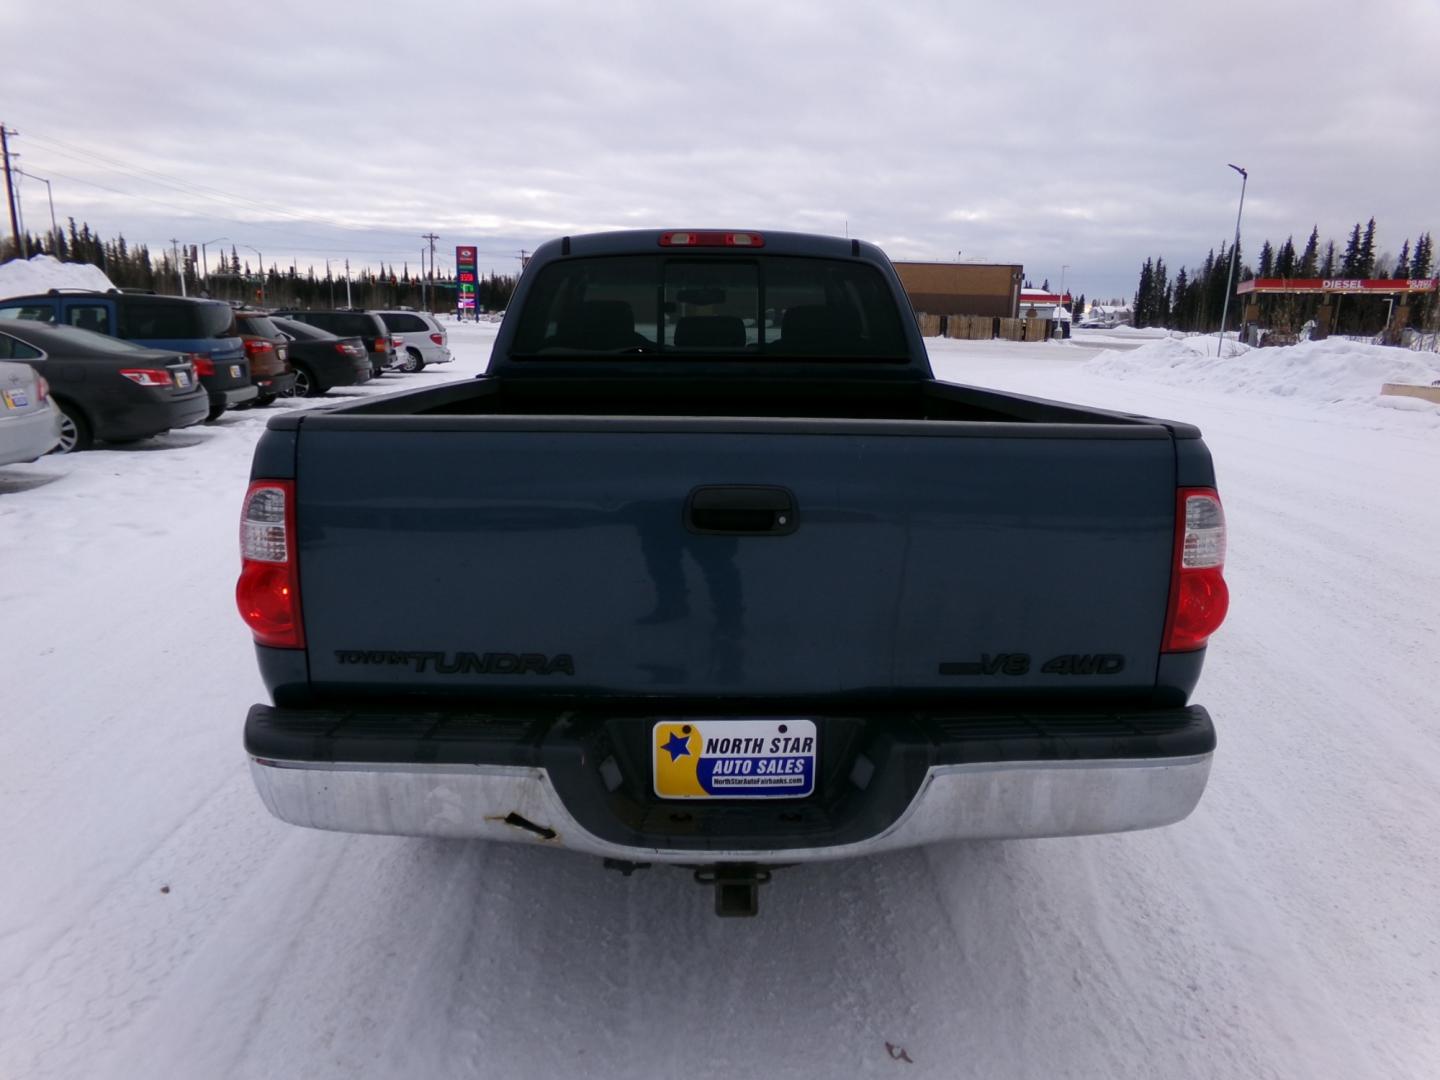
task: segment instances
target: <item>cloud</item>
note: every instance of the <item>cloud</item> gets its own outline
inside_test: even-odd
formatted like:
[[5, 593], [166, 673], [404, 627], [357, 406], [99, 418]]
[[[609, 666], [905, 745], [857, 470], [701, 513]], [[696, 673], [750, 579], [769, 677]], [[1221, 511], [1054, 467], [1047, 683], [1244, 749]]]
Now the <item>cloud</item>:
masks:
[[[1387, 28], [1404, 26], [1407, 58], [1440, 52], [1440, 5], [1391, 0], [1325, 12], [1296, 1], [1084, 8], [1040, 2], [1014, 8], [920, 2], [884, 6], [851, 2], [681, 4], [648, 0], [500, 5], [414, 3], [398, 8], [259, 2], [247, 6], [243, 30], [221, 30], [176, 0], [151, 0], [142, 8], [83, 0], [62, 5], [10, 5], [0, 19], [8, 43], [67, 57], [65, 64], [5, 64], [0, 83], [24, 168], [54, 178], [57, 211], [151, 243], [241, 232], [278, 257], [400, 261], [433, 228], [446, 246], [473, 241], [503, 259], [554, 234], [646, 225], [808, 228], [872, 238], [903, 258], [1018, 260], [1037, 281], [1070, 264], [1069, 281], [1090, 294], [1127, 294], [1146, 255], [1191, 265], [1232, 234], [1238, 190], [1227, 160], [1250, 168], [1246, 235], [1278, 241], [1316, 225], [1337, 238], [1374, 213], [1386, 247], [1435, 225], [1437, 94], [1420, 94], [1380, 48]], [[44, 195], [26, 187], [26, 215], [34, 229]]]

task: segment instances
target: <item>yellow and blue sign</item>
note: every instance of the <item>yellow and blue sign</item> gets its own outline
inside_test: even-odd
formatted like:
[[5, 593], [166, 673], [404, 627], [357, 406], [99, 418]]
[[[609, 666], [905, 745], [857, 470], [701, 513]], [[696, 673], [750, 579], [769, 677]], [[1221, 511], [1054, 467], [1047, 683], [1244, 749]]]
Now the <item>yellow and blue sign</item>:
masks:
[[818, 738], [813, 720], [786, 718], [769, 720], [669, 720], [656, 723], [651, 733], [655, 795], [669, 799], [738, 798], [801, 798], [814, 791]]

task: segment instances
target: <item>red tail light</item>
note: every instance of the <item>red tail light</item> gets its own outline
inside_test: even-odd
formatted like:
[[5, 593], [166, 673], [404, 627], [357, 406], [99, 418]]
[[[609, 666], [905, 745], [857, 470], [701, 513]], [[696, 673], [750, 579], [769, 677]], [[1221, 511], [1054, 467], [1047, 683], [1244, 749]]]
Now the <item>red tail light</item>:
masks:
[[172, 385], [172, 379], [169, 371], [154, 369], [123, 369], [118, 373], [138, 385], [149, 387], [168, 387]]
[[334, 347], [337, 352], [347, 356], [352, 355], [352, 347], [345, 343], [341, 342], [337, 342]]
[[382, 352], [387, 352], [391, 347], [389, 337], [380, 337], [375, 340], [373, 351]]
[[261, 354], [272, 351], [274, 347], [270, 342], [256, 339], [246, 339], [244, 342], [244, 347], [247, 354], [252, 359]]
[[1181, 488], [1178, 493], [1175, 548], [1170, 593], [1163, 648], [1165, 652], [1191, 651], [1204, 647], [1209, 637], [1222, 623], [1228, 610], [1229, 596], [1223, 573], [1226, 548], [1226, 526], [1222, 507], [1216, 490], [1208, 488]]
[[750, 232], [675, 232], [663, 232], [659, 238], [659, 246], [712, 247], [764, 247], [764, 239], [761, 234]]
[[431, 333], [429, 336], [433, 344], [439, 346], [444, 344], [444, 336], [440, 333]]
[[391, 340], [394, 348], [398, 350], [403, 347], [404, 340], [403, 336], [396, 335]]
[[213, 376], [215, 373], [215, 368], [213, 363], [210, 359], [199, 354], [192, 354], [191, 358], [193, 362], [197, 376]]
[[260, 480], [250, 483], [242, 509], [240, 536], [242, 567], [236, 590], [237, 605], [257, 644], [278, 648], [304, 648], [300, 602], [295, 527], [294, 482], [287, 480]]
[[49, 384], [43, 376], [37, 374], [37, 398], [38, 402], [43, 403], [48, 400], [50, 389]]

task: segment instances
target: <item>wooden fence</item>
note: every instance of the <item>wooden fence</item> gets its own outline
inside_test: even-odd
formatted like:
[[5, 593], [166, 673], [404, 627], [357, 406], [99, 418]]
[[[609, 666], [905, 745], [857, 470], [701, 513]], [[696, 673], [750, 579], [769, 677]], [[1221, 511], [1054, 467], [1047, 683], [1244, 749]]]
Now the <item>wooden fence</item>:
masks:
[[929, 337], [942, 336], [953, 339], [986, 340], [997, 338], [1013, 341], [1037, 342], [1045, 340], [1053, 334], [1056, 324], [1051, 320], [1036, 318], [998, 318], [990, 316], [958, 315], [941, 316], [925, 313], [916, 313], [922, 336]]

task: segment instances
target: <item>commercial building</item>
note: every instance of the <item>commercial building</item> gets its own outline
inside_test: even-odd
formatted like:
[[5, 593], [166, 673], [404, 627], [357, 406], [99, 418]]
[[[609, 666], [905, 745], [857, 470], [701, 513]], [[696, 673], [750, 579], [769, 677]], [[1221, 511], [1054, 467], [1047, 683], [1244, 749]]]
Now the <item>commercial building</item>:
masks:
[[1014, 318], [1019, 315], [1020, 296], [1023, 283], [1022, 265], [918, 262], [895, 262], [895, 268], [916, 312], [937, 316], [968, 315]]

